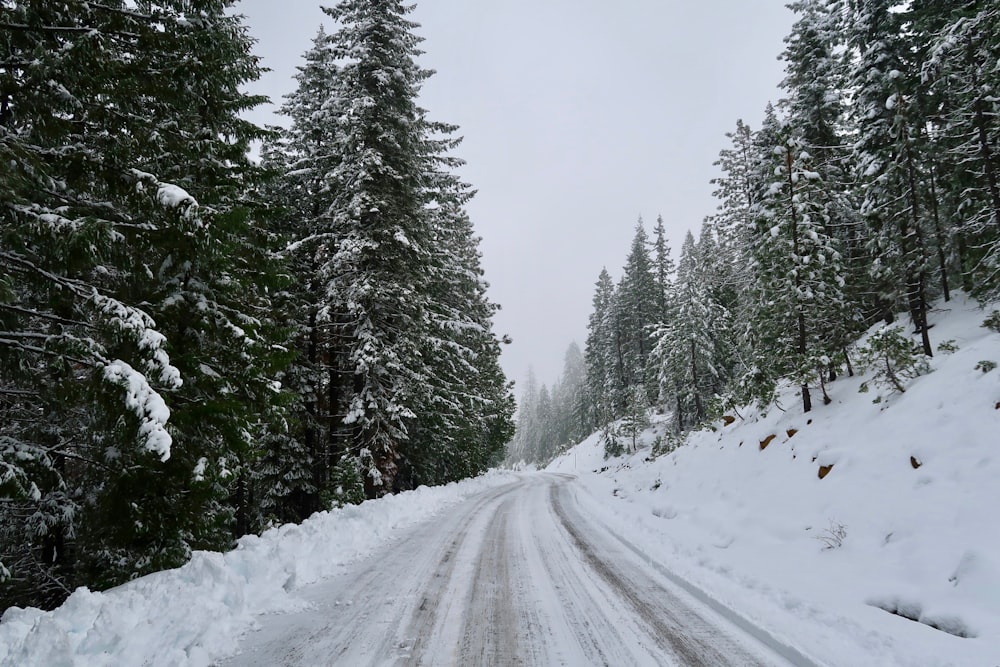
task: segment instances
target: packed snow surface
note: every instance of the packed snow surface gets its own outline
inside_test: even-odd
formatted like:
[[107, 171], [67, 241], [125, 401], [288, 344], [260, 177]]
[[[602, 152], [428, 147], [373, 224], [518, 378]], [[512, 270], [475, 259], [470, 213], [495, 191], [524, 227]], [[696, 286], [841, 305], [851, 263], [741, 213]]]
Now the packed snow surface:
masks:
[[495, 471], [477, 479], [435, 488], [424, 488], [315, 515], [302, 524], [277, 527], [259, 536], [242, 537], [236, 549], [228, 553], [196, 552], [192, 560], [181, 568], [153, 574], [101, 593], [79, 588], [61, 607], [51, 612], [13, 608], [4, 613], [0, 625], [0, 665], [7, 667], [105, 666], [138, 665], [202, 666], [234, 652], [239, 636], [255, 624], [254, 617], [263, 613], [296, 611], [304, 604], [294, 590], [330, 576], [345, 563], [374, 554], [399, 531], [427, 519], [488, 488], [509, 483], [514, 475]]
[[776, 407], [742, 409], [729, 426], [721, 420], [668, 455], [649, 461], [651, 442], [666, 431], [665, 416], [646, 433], [638, 452], [605, 462], [598, 433], [552, 462], [548, 470], [575, 473], [592, 500], [586, 509], [665, 562], [677, 576], [783, 641], [830, 665], [996, 667], [1000, 662], [1000, 370], [979, 362], [1000, 362], [1000, 334], [980, 326], [990, 311], [960, 297], [932, 311], [932, 339], [939, 348], [930, 362], [932, 372], [906, 382], [904, 394], [877, 387], [870, 376], [842, 377], [827, 386], [833, 403], [824, 407], [815, 387], [812, 413], [803, 414], [796, 388], [787, 387]]

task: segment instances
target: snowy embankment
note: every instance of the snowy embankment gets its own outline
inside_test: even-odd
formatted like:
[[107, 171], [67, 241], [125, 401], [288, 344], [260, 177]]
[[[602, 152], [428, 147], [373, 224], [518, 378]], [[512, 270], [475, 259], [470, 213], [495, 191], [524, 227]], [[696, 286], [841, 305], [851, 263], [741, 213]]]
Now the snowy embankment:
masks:
[[297, 610], [303, 603], [290, 592], [331, 575], [343, 564], [374, 553], [403, 529], [427, 519], [477, 492], [514, 481], [513, 474], [494, 471], [480, 478], [434, 488], [421, 487], [417, 490], [315, 515], [300, 525], [285, 525], [256, 536], [243, 537], [235, 550], [227, 553], [199, 552], [183, 567], [149, 575], [102, 593], [79, 589], [59, 608], [50, 612], [14, 608], [5, 612], [0, 623], [0, 666], [139, 665], [207, 665], [215, 659], [232, 653], [241, 634], [253, 625], [256, 614]]
[[[645, 447], [635, 454], [604, 462], [602, 445], [597, 434], [553, 462], [548, 470], [577, 473], [580, 503], [625, 540], [700, 590], [696, 592], [737, 611], [745, 620], [825, 665], [998, 666], [1000, 659], [1000, 368], [984, 372], [981, 361], [1000, 362], [1000, 335], [980, 326], [992, 307], [984, 311], [971, 302], [959, 299], [939, 305], [932, 318], [935, 345], [951, 340], [957, 351], [938, 350], [930, 364], [933, 371], [908, 382], [902, 395], [875, 386], [870, 377], [842, 378], [827, 387], [833, 402], [803, 415], [796, 389], [789, 387], [780, 399], [781, 409], [740, 411], [742, 418], [692, 435], [686, 446], [650, 462], [648, 445], [665, 426], [662, 422], [644, 434]], [[858, 392], [867, 379], [868, 393]]]

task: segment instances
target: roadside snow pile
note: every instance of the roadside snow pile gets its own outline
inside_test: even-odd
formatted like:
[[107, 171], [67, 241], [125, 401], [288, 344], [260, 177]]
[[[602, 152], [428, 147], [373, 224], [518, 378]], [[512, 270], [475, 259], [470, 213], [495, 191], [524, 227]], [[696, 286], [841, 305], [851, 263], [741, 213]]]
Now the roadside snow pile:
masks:
[[579, 501], [618, 534], [714, 598], [824, 665], [1000, 666], [1000, 392], [1000, 334], [980, 326], [990, 312], [961, 297], [933, 311], [933, 339], [940, 347], [930, 361], [931, 373], [906, 381], [903, 394], [875, 385], [871, 376], [840, 379], [827, 387], [833, 402], [803, 415], [795, 387], [788, 387], [779, 401], [783, 409], [741, 411], [742, 420], [691, 435], [687, 445], [654, 461], [647, 460], [654, 429], [645, 434], [647, 449], [607, 462], [597, 434], [551, 463], [550, 471], [579, 472]]
[[234, 652], [239, 636], [251, 627], [257, 614], [298, 610], [302, 603], [289, 593], [299, 587], [333, 575], [342, 564], [374, 553], [402, 529], [419, 523], [471, 495], [513, 481], [513, 474], [494, 471], [480, 478], [434, 488], [421, 487], [413, 491], [328, 512], [318, 513], [300, 525], [287, 524], [256, 536], [243, 537], [235, 550], [227, 553], [197, 552], [189, 563], [177, 569], [156, 573], [101, 593], [80, 588], [54, 612], [13, 608], [4, 613], [0, 625], [0, 666], [203, 665]]

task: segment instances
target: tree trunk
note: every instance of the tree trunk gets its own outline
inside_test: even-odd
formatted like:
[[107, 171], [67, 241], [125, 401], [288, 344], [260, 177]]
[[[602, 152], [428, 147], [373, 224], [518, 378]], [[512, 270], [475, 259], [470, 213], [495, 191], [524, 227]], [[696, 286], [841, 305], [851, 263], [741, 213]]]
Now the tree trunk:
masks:
[[[800, 257], [798, 230], [794, 196], [795, 192], [795, 186], [792, 171], [793, 161], [791, 152], [786, 149], [786, 159], [787, 173], [790, 190], [789, 195], [789, 212], [791, 224], [793, 247], [793, 254], [796, 263], [794, 284], [796, 293], [797, 321], [797, 350], [800, 364], [804, 363], [807, 351], [807, 334], [803, 304], [799, 301], [801, 293], [801, 279], [798, 264]], [[804, 382], [801, 388], [804, 414], [810, 412], [812, 407], [808, 383]]]
[[982, 158], [984, 171], [992, 203], [994, 223], [1000, 233], [1000, 187], [993, 158], [987, 130], [987, 123], [983, 109], [985, 103], [981, 96], [975, 103], [975, 114], [980, 146], [980, 153]]
[[939, 265], [941, 284], [945, 302], [950, 302], [950, 294], [946, 256], [944, 235], [941, 225], [937, 196], [936, 179], [937, 165], [935, 161], [930, 171], [930, 202], [932, 215], [934, 222], [935, 233], [937, 244], [937, 256]]
[[909, 230], [905, 219], [901, 219], [902, 232], [904, 245], [904, 257], [910, 253], [905, 251], [907, 241], [912, 235], [913, 247], [918, 265], [915, 269], [908, 265], [906, 266], [908, 299], [913, 324], [921, 335], [923, 351], [928, 356], [934, 356], [929, 338], [925, 281], [925, 248], [919, 216], [919, 208], [914, 160], [910, 144], [906, 143], [904, 152], [907, 170], [907, 186], [910, 209]]
[[697, 421], [702, 421], [705, 417], [705, 411], [701, 400], [699, 388], [699, 380], [696, 362], [696, 346], [693, 338], [690, 343], [692, 386], [695, 402], [696, 413]]
[[824, 379], [824, 369], [820, 368], [818, 372], [820, 384], [823, 400], [824, 405], [829, 405], [832, 401], [827, 392]]
[[848, 350], [844, 348], [843, 352], [848, 372], [848, 377], [854, 377], [855, 374], [849, 357]]

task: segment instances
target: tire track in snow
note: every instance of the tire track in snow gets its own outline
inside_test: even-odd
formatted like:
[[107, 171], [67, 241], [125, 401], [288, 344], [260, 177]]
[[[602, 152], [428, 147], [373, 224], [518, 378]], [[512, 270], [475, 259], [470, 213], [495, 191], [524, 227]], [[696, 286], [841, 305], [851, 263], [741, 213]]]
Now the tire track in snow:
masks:
[[465, 544], [469, 533], [482, 520], [487, 506], [527, 483], [522, 480], [513, 484], [495, 488], [451, 510], [452, 514], [439, 517], [407, 531], [384, 551], [364, 561], [344, 565], [344, 573], [302, 591], [302, 598], [313, 606], [305, 611], [262, 619], [263, 631], [247, 636], [242, 653], [220, 664], [227, 665], [271, 667], [275, 665], [302, 665], [429, 664], [420, 661], [426, 642], [434, 640], [431, 632], [458, 562], [457, 556]]
[[566, 476], [531, 474], [513, 484], [487, 491], [403, 534], [383, 551], [363, 561], [345, 565], [343, 574], [302, 590], [301, 597], [314, 605], [308, 611], [260, 619], [264, 630], [248, 637], [242, 654], [223, 664], [234, 665], [593, 665], [780, 665], [783, 660], [762, 647], [662, 573], [660, 564], [646, 563], [608, 527], [583, 516]]
[[521, 665], [526, 662], [521, 656], [521, 646], [518, 636], [522, 620], [515, 612], [513, 581], [510, 576], [510, 552], [508, 545], [509, 519], [513, 498], [508, 498], [497, 509], [490, 522], [490, 527], [481, 544], [473, 582], [469, 594], [467, 610], [459, 651], [462, 661], [480, 665]]
[[[550, 490], [550, 502], [563, 527], [591, 569], [634, 609], [635, 613], [661, 649], [676, 656], [684, 666], [725, 665], [732, 667], [765, 667], [769, 665], [750, 653], [740, 644], [721, 632], [717, 623], [711, 623], [675, 593], [654, 581], [648, 572], [644, 572], [629, 564], [631, 559], [621, 558], [622, 552], [609, 551], [606, 544], [600, 550], [588, 540], [578, 526], [579, 517], [571, 519], [560, 497], [560, 487], [552, 486]], [[613, 566], [607, 558], [608, 554], [619, 555]]]
[[[434, 640], [440, 640], [445, 632], [446, 618], [447, 614], [441, 614], [441, 605], [447, 596], [449, 603], [455, 603], [457, 583], [453, 581], [455, 572], [464, 554], [469, 548], [465, 542], [473, 526], [482, 521], [484, 512], [489, 505], [523, 486], [523, 482], [515, 486], [502, 487], [502, 490], [492, 492], [477, 502], [473, 509], [469, 512], [443, 555], [428, 587], [423, 591], [420, 603], [413, 612], [412, 619], [406, 629], [405, 637], [412, 638], [407, 658], [407, 665], [426, 665], [433, 664], [424, 658]], [[500, 513], [501, 505], [495, 513]]]

